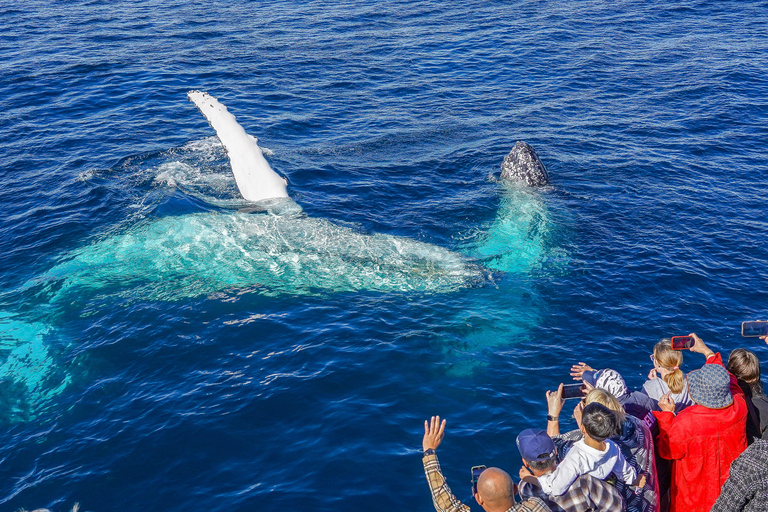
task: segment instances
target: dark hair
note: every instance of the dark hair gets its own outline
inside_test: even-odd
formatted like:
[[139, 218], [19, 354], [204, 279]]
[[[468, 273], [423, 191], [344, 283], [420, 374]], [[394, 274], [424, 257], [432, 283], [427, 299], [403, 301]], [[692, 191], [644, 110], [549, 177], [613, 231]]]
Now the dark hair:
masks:
[[550, 470], [555, 469], [556, 465], [556, 456], [554, 456], [549, 458], [542, 461], [534, 461], [526, 460], [528, 464], [532, 470], [541, 472]]
[[752, 352], [743, 348], [739, 348], [732, 351], [729, 357], [727, 365], [727, 370], [738, 379], [746, 383], [751, 388], [753, 396], [760, 396], [764, 395], [761, 380], [760, 362], [756, 355]]
[[587, 434], [596, 441], [601, 442], [609, 438], [617, 435], [621, 432], [619, 423], [615, 413], [600, 403], [594, 402], [585, 406], [582, 412], [582, 422]]

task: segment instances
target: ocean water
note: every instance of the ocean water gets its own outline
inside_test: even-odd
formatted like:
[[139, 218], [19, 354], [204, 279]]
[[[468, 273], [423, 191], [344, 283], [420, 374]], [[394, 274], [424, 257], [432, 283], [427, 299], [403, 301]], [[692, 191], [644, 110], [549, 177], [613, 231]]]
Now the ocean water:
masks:
[[[440, 455], [446, 477], [461, 499], [469, 498], [469, 467], [478, 464], [502, 466], [515, 476], [521, 462], [513, 441], [522, 428], [546, 426], [544, 392], [569, 379], [568, 368], [577, 360], [620, 370], [631, 387], [639, 388], [650, 367], [650, 347], [663, 336], [696, 332], [722, 354], [746, 346], [768, 362], [768, 347], [740, 336], [740, 321], [768, 317], [768, 76], [768, 2], [438, 2], [432, 1], [318, 2], [44, 1], [2, 2], [0, 49], [0, 510], [43, 507], [63, 512], [79, 501], [83, 510], [327, 511], [432, 510], [420, 460], [423, 419], [438, 413], [449, 421]], [[302, 209], [277, 216], [253, 211], [239, 198], [223, 147], [185, 93], [196, 88], [218, 97], [265, 149], [272, 166], [289, 180], [289, 194]], [[500, 162], [518, 139], [533, 144], [549, 171], [552, 185], [531, 191], [497, 181]], [[694, 354], [685, 355], [684, 370], [701, 365]]]

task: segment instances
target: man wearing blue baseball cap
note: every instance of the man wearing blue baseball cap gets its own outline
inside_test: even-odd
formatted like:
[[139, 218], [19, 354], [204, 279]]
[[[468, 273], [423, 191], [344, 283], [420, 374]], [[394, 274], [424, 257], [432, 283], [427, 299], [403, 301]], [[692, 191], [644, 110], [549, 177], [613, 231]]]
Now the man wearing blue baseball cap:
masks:
[[519, 494], [521, 499], [539, 497], [555, 512], [615, 512], [624, 510], [624, 502], [617, 489], [612, 485], [589, 475], [580, 475], [561, 496], [550, 496], [543, 490], [538, 482], [539, 477], [552, 473], [557, 468], [557, 451], [551, 438], [543, 430], [527, 429], [518, 434], [517, 445], [524, 464], [519, 473], [521, 480], [519, 487]]

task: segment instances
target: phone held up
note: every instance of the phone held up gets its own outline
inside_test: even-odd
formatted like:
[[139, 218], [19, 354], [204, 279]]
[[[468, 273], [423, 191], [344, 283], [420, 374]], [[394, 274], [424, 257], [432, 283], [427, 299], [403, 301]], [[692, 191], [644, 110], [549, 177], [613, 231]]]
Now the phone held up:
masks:
[[768, 335], [768, 321], [746, 321], [742, 323], [742, 336], [747, 337], [757, 337], [764, 336]]
[[680, 350], [689, 349], [694, 346], [695, 341], [692, 336], [671, 336], [671, 348], [674, 350]]
[[585, 389], [583, 383], [577, 383], [573, 384], [564, 384], [562, 398], [565, 399], [579, 398], [580, 399], [584, 397], [583, 390]]
[[471, 471], [472, 480], [471, 478], [473, 497], [477, 492], [477, 482], [481, 473], [487, 468], [483, 465], [479, 466], [472, 466]]

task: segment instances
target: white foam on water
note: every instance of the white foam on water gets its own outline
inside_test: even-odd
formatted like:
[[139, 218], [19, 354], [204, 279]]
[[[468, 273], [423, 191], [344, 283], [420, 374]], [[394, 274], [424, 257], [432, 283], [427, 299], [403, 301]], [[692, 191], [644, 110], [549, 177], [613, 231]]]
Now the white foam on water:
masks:
[[246, 205], [249, 203], [238, 196], [231, 199], [221, 199], [222, 196], [233, 196], [237, 191], [230, 173], [218, 173], [202, 168], [193, 166], [183, 162], [174, 161], [162, 164], [158, 168], [153, 182], [154, 186], [162, 186], [170, 188], [179, 188], [189, 194], [215, 206], [228, 207], [237, 207]]
[[208, 204], [223, 208], [242, 208], [253, 204], [243, 199], [240, 194], [228, 163], [226, 152], [216, 136], [190, 142], [181, 147], [168, 151], [165, 156], [173, 160], [162, 162], [144, 171], [152, 176], [152, 186], [179, 190]]

